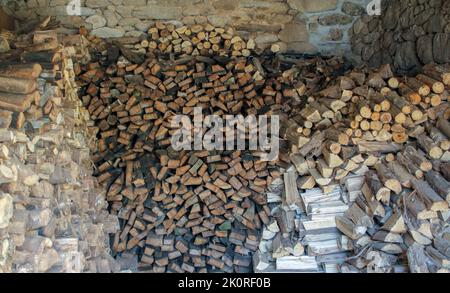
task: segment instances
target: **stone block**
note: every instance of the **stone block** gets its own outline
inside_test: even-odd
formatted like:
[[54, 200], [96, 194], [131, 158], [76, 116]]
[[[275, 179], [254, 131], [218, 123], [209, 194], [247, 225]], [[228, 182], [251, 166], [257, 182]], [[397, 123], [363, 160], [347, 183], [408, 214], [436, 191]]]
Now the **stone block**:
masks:
[[221, 0], [215, 0], [212, 5], [217, 10], [233, 10], [237, 8], [239, 1], [237, 0], [229, 0], [225, 1]]
[[29, 212], [28, 227], [28, 229], [33, 230], [41, 228], [47, 226], [51, 218], [52, 212], [50, 209], [36, 209]]
[[32, 197], [41, 198], [50, 198], [52, 197], [54, 192], [54, 188], [52, 184], [50, 184], [47, 180], [43, 180], [38, 183], [31, 188], [31, 195]]
[[287, 1], [291, 8], [295, 9], [302, 12], [309, 13], [313, 13], [320, 12], [329, 11], [337, 9], [337, 0], [289, 0]]
[[343, 33], [342, 29], [337, 28], [333, 28], [331, 29], [330, 29], [328, 34], [326, 38], [327, 40], [332, 41], [341, 41], [343, 38]]
[[291, 51], [303, 53], [313, 53], [317, 52], [317, 48], [313, 45], [308, 42], [292, 42], [294, 43], [289, 43], [288, 42], [286, 51]]
[[[56, 6], [54, 7], [42, 7], [36, 10], [37, 15], [54, 16], [68, 16], [67, 10], [67, 6]], [[81, 16], [86, 16], [95, 15], [96, 13], [97, 12], [93, 9], [88, 7], [81, 7]]]
[[125, 17], [127, 18], [122, 18], [119, 23], [120, 26], [123, 27], [128, 26], [132, 26], [136, 25], [136, 24], [141, 22], [138, 18], [134, 17]]
[[10, 194], [1, 193], [3, 194], [0, 194], [0, 229], [4, 229], [8, 226], [9, 222], [13, 215], [13, 200]]
[[224, 27], [230, 22], [230, 18], [228, 16], [224, 15], [208, 15], [207, 17], [209, 24], [210, 22], [213, 26], [220, 27]]
[[450, 63], [450, 34], [443, 33], [439, 33], [435, 35], [433, 42], [433, 52], [434, 60], [438, 63]]
[[10, 47], [8, 42], [4, 37], [0, 37], [0, 53], [4, 53], [10, 50]]
[[136, 29], [139, 31], [143, 32], [147, 32], [150, 27], [152, 24], [151, 22], [147, 21], [143, 22], [139, 22], [135, 24]]
[[111, 10], [108, 9], [103, 12], [104, 16], [107, 21], [107, 26], [113, 28], [117, 26], [119, 21], [117, 16], [115, 12]]
[[244, 1], [239, 1], [239, 7], [244, 8], [252, 9], [254, 12], [263, 11], [266, 13], [271, 13], [275, 14], [282, 13], [287, 13], [289, 9], [289, 7], [286, 3], [273, 1], [253, 0], [242, 0]]
[[107, 0], [86, 0], [85, 5], [90, 8], [100, 8], [109, 6], [111, 3]]
[[320, 17], [318, 21], [320, 25], [326, 26], [339, 25], [343, 25], [350, 24], [353, 20], [353, 18], [351, 16], [343, 14], [336, 14], [338, 13], [334, 14], [327, 15]]
[[256, 36], [255, 41], [257, 44], [264, 43], [273, 43], [278, 41], [279, 40], [278, 35], [269, 33], [260, 33]]
[[257, 32], [270, 32], [274, 33], [278, 32], [282, 29], [282, 25], [272, 24], [259, 24], [251, 23], [248, 23], [244, 24], [240, 24], [235, 26], [236, 30], [240, 31]]
[[127, 37], [137, 37], [137, 38], [141, 36], [143, 33], [142, 31], [134, 30], [130, 30], [132, 31], [127, 31], [124, 36]]
[[307, 30], [306, 23], [302, 22], [304, 23], [294, 23], [288, 24], [281, 30], [279, 34], [279, 38], [281, 41], [289, 43], [290, 42], [304, 42], [308, 40], [309, 39], [309, 35]]
[[343, 3], [342, 8], [342, 12], [349, 15], [354, 16], [359, 16], [365, 13], [365, 11], [366, 11], [364, 7], [356, 3], [346, 1], [346, 2]]
[[394, 65], [397, 70], [401, 73], [414, 72], [418, 72], [419, 69], [420, 71], [421, 65], [416, 54], [416, 46], [414, 42], [405, 42], [400, 44], [398, 48], [394, 57]]
[[183, 6], [182, 12], [184, 16], [205, 16], [205, 17], [209, 14], [211, 14], [213, 9], [211, 6], [202, 4], [198, 4], [200, 5], [195, 5], [184, 7]]
[[176, 19], [181, 18], [183, 10], [181, 7], [173, 7], [158, 5], [150, 5], [152, 6], [136, 7], [131, 14], [135, 17], [145, 19], [155, 19], [159, 20]]
[[116, 11], [120, 16], [125, 18], [126, 17], [130, 17], [132, 16], [133, 8], [131, 7], [121, 5], [116, 7]]
[[104, 16], [98, 15], [93, 15], [89, 17], [86, 20], [87, 23], [91, 23], [93, 29], [97, 29], [105, 26], [107, 22], [107, 21]]
[[147, 0], [123, 0], [122, 3], [122, 5], [127, 6], [143, 6], [147, 5]]

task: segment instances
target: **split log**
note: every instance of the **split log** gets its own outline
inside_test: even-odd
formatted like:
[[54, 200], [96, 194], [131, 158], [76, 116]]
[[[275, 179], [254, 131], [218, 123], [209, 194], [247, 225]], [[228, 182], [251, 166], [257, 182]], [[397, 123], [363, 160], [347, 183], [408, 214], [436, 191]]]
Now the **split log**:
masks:
[[414, 179], [411, 183], [418, 195], [424, 203], [428, 209], [435, 212], [448, 210], [448, 203], [433, 190], [428, 183], [422, 180], [418, 180]]
[[40, 97], [39, 90], [29, 94], [15, 94], [0, 92], [0, 107], [10, 111], [23, 112], [27, 110], [31, 105], [34, 101], [39, 101]]
[[430, 157], [434, 159], [438, 159], [442, 157], [443, 153], [442, 149], [438, 146], [436, 144], [432, 139], [425, 134], [421, 134], [416, 137], [419, 145]]
[[441, 176], [439, 172], [434, 171], [430, 171], [425, 173], [425, 178], [430, 185], [443, 199], [447, 200], [447, 202], [450, 202], [450, 184], [446, 179]]
[[362, 226], [358, 226], [353, 223], [348, 219], [345, 217], [338, 216], [340, 217], [336, 217], [336, 225], [337, 227], [343, 234], [352, 239], [355, 240], [361, 237], [366, 233], [367, 229], [366, 227]]
[[401, 184], [395, 176], [387, 167], [387, 166], [380, 162], [381, 163], [378, 163], [374, 166], [376, 170], [379, 177], [380, 177], [381, 181], [384, 185], [395, 193], [400, 194], [402, 190], [402, 188]]
[[33, 92], [37, 89], [37, 85], [36, 80], [28, 79], [19, 79], [12, 77], [1, 77], [0, 75], [0, 92], [5, 92], [19, 94], [28, 94]]
[[12, 77], [22, 79], [29, 79], [33, 80], [37, 79], [40, 75], [42, 71], [42, 69], [41, 65], [40, 65], [36, 63], [32, 64], [19, 64], [6, 66], [4, 67], [0, 66], [0, 76], [5, 77]]

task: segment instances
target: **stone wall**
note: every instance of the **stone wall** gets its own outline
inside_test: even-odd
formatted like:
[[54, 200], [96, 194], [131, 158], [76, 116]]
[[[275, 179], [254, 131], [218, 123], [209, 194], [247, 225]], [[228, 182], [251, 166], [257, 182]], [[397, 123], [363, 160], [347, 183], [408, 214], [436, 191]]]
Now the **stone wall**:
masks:
[[383, 63], [391, 63], [399, 73], [415, 73], [420, 71], [422, 65], [432, 62], [441, 63], [450, 63], [450, 1], [446, 0], [383, 0], [383, 7], [381, 16], [375, 17], [363, 16], [354, 23], [351, 40], [353, 53], [359, 60], [376, 67]]
[[208, 22], [216, 26], [224, 26], [231, 25], [237, 29], [242, 36], [255, 39], [257, 46], [260, 50], [267, 48], [270, 44], [278, 43], [281, 49], [302, 52], [320, 52], [328, 54], [340, 54], [350, 51], [349, 36], [348, 32], [356, 18], [365, 12], [365, 6], [370, 0], [225, 0], [80, 0], [82, 7], [80, 16], [67, 16], [66, 6], [69, 0], [0, 0], [5, 9], [20, 19], [29, 19], [51, 15], [56, 16], [67, 28], [74, 28], [84, 25], [92, 29], [95, 34], [105, 37], [138, 36], [145, 32], [154, 21], [160, 20], [181, 22], [185, 24], [204, 23]]
[[12, 29], [13, 27], [13, 19], [6, 14], [2, 9], [1, 7], [0, 9], [0, 29]]

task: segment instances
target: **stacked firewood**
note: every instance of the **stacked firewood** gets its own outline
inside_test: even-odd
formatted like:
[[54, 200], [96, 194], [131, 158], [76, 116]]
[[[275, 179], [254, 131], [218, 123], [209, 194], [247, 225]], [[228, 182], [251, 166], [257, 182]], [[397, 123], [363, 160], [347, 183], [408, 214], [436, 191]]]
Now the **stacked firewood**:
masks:
[[[408, 86], [412, 83], [413, 78], [406, 78], [406, 83], [399, 82], [400, 78], [394, 78], [391, 69], [387, 64], [375, 72], [366, 73], [361, 70], [354, 70], [336, 79], [318, 94], [309, 96], [304, 106], [282, 117], [282, 136], [291, 143], [291, 160], [302, 177], [300, 185], [302, 189], [309, 189], [318, 186], [328, 191], [333, 190], [338, 182], [350, 173], [364, 174], [367, 168], [374, 166], [379, 158], [372, 153], [395, 153], [401, 150], [404, 145], [413, 144], [418, 156], [426, 155], [435, 160], [449, 158], [449, 131], [447, 119], [450, 114], [448, 107], [448, 95], [444, 82], [435, 81], [435, 94], [431, 90], [422, 94], [427, 96], [422, 97]], [[444, 70], [442, 66], [430, 66], [427, 73], [432, 76], [439, 77], [438, 72]], [[421, 83], [422, 87], [428, 86], [418, 80], [427, 80], [431, 87], [431, 78], [422, 74], [414, 79], [414, 84]], [[413, 104], [409, 96], [417, 98]]]
[[[104, 46], [103, 57], [89, 63], [80, 71], [79, 80], [83, 87], [82, 100], [98, 130], [98, 152], [93, 156], [99, 181], [107, 186], [107, 197], [112, 212], [121, 218], [121, 229], [113, 240], [113, 252], [118, 257], [130, 253], [139, 257], [139, 270], [147, 271], [203, 272], [207, 271], [246, 272], [251, 270], [252, 252], [257, 250], [263, 225], [269, 224], [270, 210], [265, 192], [270, 185], [281, 177], [280, 169], [288, 165], [289, 157], [285, 155], [271, 162], [261, 160], [261, 151], [174, 151], [170, 138], [179, 129], [171, 124], [176, 114], [188, 115], [195, 124], [194, 109], [200, 106], [203, 115], [272, 115], [287, 111], [301, 102], [302, 89], [292, 87], [294, 73], [304, 75], [303, 86], [306, 91], [314, 92], [330, 72], [339, 69], [342, 63], [336, 59], [325, 61], [319, 58], [312, 58], [300, 65], [301, 61], [291, 61], [299, 64], [293, 72], [286, 72], [284, 76], [267, 72], [264, 59], [238, 57], [247, 54], [243, 49], [251, 47], [227, 30], [195, 27], [174, 29], [171, 25], [159, 25], [152, 29], [152, 37], [159, 46], [149, 45], [151, 58], [140, 60], [139, 45], [133, 50], [119, 43]], [[195, 34], [190, 40], [198, 47], [174, 60], [156, 59], [157, 51], [175, 50], [176, 46], [166, 45], [167, 41], [189, 36]], [[202, 50], [200, 43], [205, 48], [209, 39], [213, 42], [212, 51]], [[218, 42], [219, 50], [214, 49], [214, 38], [226, 40]], [[278, 65], [271, 62], [272, 73]], [[229, 58], [222, 51], [234, 56]], [[224, 56], [206, 57], [211, 54]], [[120, 50], [120, 56], [114, 56]]]
[[255, 48], [255, 44], [254, 40], [245, 41], [240, 37], [236, 35], [234, 29], [230, 27], [226, 29], [210, 25], [212, 24], [187, 26], [181, 26], [177, 27], [173, 24], [169, 23], [156, 22], [155, 25], [148, 30], [148, 38], [142, 40], [138, 43], [134, 45], [134, 48], [142, 52], [151, 51], [158, 51], [165, 54], [170, 54], [190, 56], [214, 56], [241, 56], [248, 57]]
[[[341, 233], [336, 227], [335, 216], [342, 216], [349, 207], [345, 201], [346, 195], [340, 187], [329, 193], [325, 193], [319, 188], [308, 190], [294, 197], [287, 194], [292, 191], [294, 186], [289, 187], [290, 181], [289, 177], [295, 178], [295, 172], [292, 168], [285, 173], [285, 194], [280, 206], [274, 208], [275, 214], [270, 224], [263, 229], [263, 238], [259, 247], [259, 251], [254, 255], [254, 267], [257, 272], [338, 272], [337, 264], [346, 260], [351, 254], [350, 252], [353, 248], [351, 239]], [[295, 198], [295, 202], [289, 201]]]
[[[161, 272], [249, 271], [253, 253], [254, 269], [258, 271], [286, 270], [313, 271], [406, 271], [405, 258], [385, 257], [384, 253], [417, 246], [406, 240], [397, 246], [381, 236], [400, 213], [414, 210], [412, 218], [422, 214], [436, 216], [430, 223], [436, 223], [440, 234], [427, 239], [447, 239], [438, 218], [445, 219], [448, 210], [444, 162], [449, 159], [448, 102], [448, 69], [444, 66], [428, 65], [423, 74], [410, 78], [395, 77], [387, 64], [375, 72], [359, 68], [346, 73], [340, 59], [297, 59], [285, 56], [246, 58], [250, 45], [232, 35], [232, 31], [211, 27], [175, 27], [169, 24], [158, 24], [151, 30], [151, 38], [133, 45], [95, 43], [94, 60], [76, 71], [83, 86], [82, 100], [96, 126], [92, 128], [99, 138], [97, 153], [93, 156], [99, 181], [106, 185], [111, 212], [121, 218], [120, 231], [114, 236], [113, 249], [115, 257], [138, 257], [139, 270]], [[171, 145], [171, 137], [179, 128], [170, 123], [178, 113], [194, 118], [194, 107], [201, 107], [203, 115], [250, 114], [280, 115], [282, 142], [289, 144], [289, 153], [283, 149], [279, 159], [269, 163], [260, 161], [260, 152], [240, 151], [175, 151]], [[418, 224], [411, 219], [406, 231], [417, 236]], [[412, 263], [418, 252], [413, 247], [407, 258]], [[445, 241], [433, 245], [442, 255]], [[401, 201], [412, 197], [416, 207]]]
[[[439, 160], [433, 159], [433, 153], [427, 153], [424, 147], [422, 152], [419, 148], [409, 144], [395, 155], [389, 154], [383, 158], [375, 165], [373, 170], [368, 171], [359, 183], [361, 193], [356, 197], [349, 210], [341, 217], [336, 218], [337, 227], [346, 235], [354, 240], [355, 251], [357, 256], [351, 259], [344, 270], [364, 270], [368, 272], [394, 272], [398, 271], [425, 272], [448, 272], [448, 238], [449, 232], [446, 226], [449, 214], [449, 193], [450, 189], [449, 164], [444, 157]], [[441, 142], [434, 140], [435, 146], [439, 146]], [[407, 251], [406, 260], [403, 254]], [[407, 260], [408, 266], [403, 265]]]
[[[284, 236], [282, 243], [293, 237], [305, 246], [305, 254], [296, 255], [292, 249], [285, 257], [286, 265], [278, 256], [276, 250], [270, 250], [271, 255], [267, 256], [266, 248], [260, 248], [255, 263], [255, 269], [267, 268], [271, 272], [270, 260], [276, 261], [272, 266], [278, 270], [278, 265], [285, 270], [364, 272], [448, 271], [448, 231], [445, 224], [448, 220], [449, 210], [448, 145], [450, 137], [449, 132], [448, 75], [449, 67], [430, 65], [425, 67], [425, 72], [414, 78], [395, 78], [387, 65], [377, 71], [365, 73], [358, 69], [339, 77], [333, 81], [317, 96], [309, 97], [300, 112], [292, 111], [285, 118], [283, 135], [292, 145], [290, 159], [298, 174], [297, 180], [284, 176], [285, 184], [283, 209], [296, 211], [300, 219], [299, 227]], [[322, 212], [334, 214], [335, 220], [327, 221], [327, 217], [311, 218], [308, 210], [309, 200], [298, 191], [312, 189], [319, 186], [323, 193], [316, 191], [317, 198], [324, 197]], [[350, 205], [346, 207], [334, 202], [333, 192], [338, 186], [345, 187], [346, 195], [342, 199]], [[311, 237], [301, 231], [308, 230], [315, 235], [312, 247], [307, 246]], [[382, 120], [381, 130], [372, 129], [374, 122]], [[328, 252], [330, 256], [314, 255], [321, 248]], [[304, 215], [308, 216], [311, 222], [301, 220]], [[355, 256], [346, 256], [347, 250], [352, 251]], [[332, 230], [337, 228], [346, 236]], [[265, 226], [269, 232], [272, 226]]]
[[203, 114], [251, 114], [269, 112], [280, 104], [282, 96], [276, 89], [280, 84], [262, 80], [258, 82], [253, 78], [260, 75], [255, 66], [243, 59], [231, 60], [221, 65], [210, 59], [191, 60], [187, 63], [169, 66], [167, 62], [147, 61], [142, 64], [132, 64], [121, 60], [105, 69], [92, 63], [80, 77], [86, 84], [83, 101], [99, 130], [98, 153], [93, 155], [93, 159], [97, 166], [98, 180], [108, 186], [107, 196], [112, 212], [117, 214], [121, 220], [121, 231], [116, 234], [113, 245], [114, 254], [135, 250], [140, 257], [141, 270], [188, 272], [215, 270], [244, 272], [250, 269], [252, 251], [256, 250], [260, 236], [258, 231], [263, 223], [267, 223], [270, 211], [263, 195], [266, 186], [280, 175], [276, 168], [276, 162], [270, 164], [260, 160], [257, 153], [234, 151], [176, 151], [171, 147], [170, 135], [176, 130], [170, 122], [176, 114], [190, 115], [193, 122], [195, 106], [203, 109]]
[[[73, 49], [56, 46], [46, 46], [44, 50], [40, 44], [47, 43], [59, 44], [53, 31], [35, 31], [29, 35], [24, 35], [17, 38], [21, 43], [14, 43], [15, 48], [5, 55], [0, 55], [0, 59], [5, 60], [0, 66], [0, 150], [0, 272], [108, 272], [120, 270], [114, 260], [106, 254], [108, 234], [116, 231], [117, 217], [108, 214], [104, 193], [91, 173], [86, 122], [79, 117], [80, 103], [78, 99], [72, 60]], [[25, 40], [29, 41], [27, 47]]]

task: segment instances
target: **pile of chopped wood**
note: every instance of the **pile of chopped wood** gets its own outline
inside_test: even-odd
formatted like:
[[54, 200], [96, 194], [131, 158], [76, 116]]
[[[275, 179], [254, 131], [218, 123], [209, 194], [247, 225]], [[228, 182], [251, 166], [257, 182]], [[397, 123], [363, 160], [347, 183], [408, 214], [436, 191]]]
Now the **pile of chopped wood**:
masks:
[[[161, 272], [251, 271], [252, 256], [255, 271], [395, 272], [412, 271], [446, 271], [448, 267], [448, 201], [449, 121], [449, 67], [428, 64], [423, 74], [413, 77], [395, 77], [388, 64], [375, 72], [361, 67], [347, 72], [340, 58], [316, 58], [297, 59], [282, 55], [245, 58], [251, 45], [232, 35], [232, 30], [210, 27], [176, 27], [158, 23], [149, 38], [133, 44], [128, 40], [105, 43], [88, 36], [94, 60], [76, 70], [82, 87], [81, 98], [96, 126], [95, 130], [99, 138], [97, 151], [93, 156], [99, 181], [105, 184], [111, 212], [120, 217], [120, 231], [116, 233], [113, 243], [114, 255], [119, 258], [128, 255], [139, 260], [139, 270]], [[179, 129], [170, 123], [177, 113], [194, 117], [194, 107], [201, 107], [204, 115], [279, 115], [281, 119], [282, 152], [276, 161], [262, 163], [259, 151], [175, 151], [171, 146], [171, 136]], [[219, 42], [210, 42], [210, 38], [221, 38]]]
[[[448, 271], [448, 247], [449, 185], [448, 168], [450, 140], [449, 125], [449, 66], [426, 65], [424, 73], [416, 77], [396, 78], [387, 64], [375, 72], [357, 68], [333, 80], [320, 92], [305, 96], [304, 107], [291, 111], [284, 119], [282, 136], [292, 143], [290, 158], [294, 168], [284, 175], [285, 188], [277, 209], [292, 216], [276, 218], [276, 222], [266, 226], [263, 232], [268, 235], [255, 257], [255, 269], [266, 271], [280, 270], [301, 271], [381, 272], [428, 271]], [[277, 225], [294, 228], [277, 239]], [[305, 247], [305, 254], [316, 259], [297, 255], [295, 248], [299, 243]], [[300, 194], [299, 190], [313, 190]], [[334, 193], [342, 187], [344, 192]], [[315, 216], [316, 207], [320, 216]], [[352, 252], [355, 256], [348, 255], [348, 251]], [[285, 253], [280, 254], [280, 246]]]
[[92, 175], [88, 143], [89, 137], [86, 130], [86, 121], [80, 118], [81, 104], [78, 98], [72, 60], [73, 48], [60, 47], [56, 33], [52, 31], [36, 31], [30, 34], [17, 37], [17, 42], [11, 44], [14, 49], [0, 57], [4, 61], [0, 65], [0, 266], [0, 272], [108, 272], [121, 270], [114, 259], [107, 254], [108, 233], [114, 233], [118, 228], [117, 217], [109, 214], [106, 209], [105, 193]]
[[[78, 35], [65, 37], [66, 43], [76, 44], [85, 64], [72, 64], [73, 49], [60, 46], [50, 17], [33, 26], [37, 31], [20, 36], [1, 34], [12, 50], [0, 55], [0, 265], [0, 271], [37, 272], [108, 272], [121, 270], [163, 272], [248, 272], [252, 271], [329, 272], [448, 272], [450, 268], [450, 123], [450, 66], [427, 64], [422, 73], [414, 77], [396, 77], [388, 64], [374, 71], [363, 68], [348, 70], [341, 58], [297, 58], [293, 55], [251, 56], [255, 44], [235, 35], [233, 29], [198, 25], [190, 27], [157, 22], [146, 39], [126, 38], [109, 43], [90, 37], [83, 28]], [[264, 162], [262, 150], [175, 151], [170, 139], [180, 127], [171, 124], [177, 114], [187, 115], [195, 123], [195, 107], [200, 107], [203, 115], [263, 115], [280, 117], [281, 152], [276, 160]], [[107, 233], [115, 233], [111, 240], [113, 255], [119, 262], [105, 254]], [[79, 101], [73, 78], [76, 74], [81, 88]], [[102, 186], [92, 176], [90, 160], [95, 163], [94, 172]], [[105, 196], [111, 213], [106, 213]]]
[[[308, 190], [300, 194], [296, 193], [296, 202], [284, 202], [282, 206], [274, 207], [273, 217], [270, 224], [264, 229], [260, 249], [254, 256], [254, 266], [256, 272], [270, 272], [274, 271], [281, 272], [338, 272], [336, 264], [344, 260], [351, 255], [348, 251], [352, 250], [351, 239], [339, 232], [335, 223], [335, 216], [341, 216], [349, 208], [345, 200], [346, 196], [340, 187], [329, 193], [325, 193], [319, 188]], [[296, 176], [293, 168], [284, 173], [286, 196], [297, 185], [290, 183]]]
[[[378, 154], [388, 154], [387, 161], [399, 160], [405, 163], [413, 158], [415, 162], [424, 160], [426, 155], [432, 160], [449, 160], [449, 124], [447, 119], [450, 115], [448, 104], [448, 91], [443, 89], [449, 86], [440, 81], [432, 81], [428, 76], [429, 84], [440, 84], [433, 94], [428, 85], [419, 81], [426, 79], [420, 74], [417, 79], [407, 78], [405, 82], [420, 84], [422, 88], [429, 88], [421, 96], [404, 83], [399, 83], [400, 78], [394, 78], [389, 65], [385, 65], [378, 72], [365, 72], [356, 69], [344, 76], [337, 78], [335, 82], [319, 93], [308, 97], [306, 105], [284, 117], [284, 138], [292, 142], [291, 159], [300, 175], [310, 175], [302, 178], [302, 189], [308, 189], [317, 185], [323, 188], [331, 186], [328, 190], [332, 190], [337, 182], [352, 172], [363, 173], [360, 169], [374, 166], [380, 157]], [[445, 80], [438, 72], [444, 72], [443, 66], [429, 66], [429, 74]], [[405, 146], [410, 146], [407, 152], [402, 152], [397, 160], [393, 155], [404, 149]], [[431, 164], [420, 165], [425, 172], [431, 169]], [[413, 166], [406, 166], [411, 174], [415, 174]], [[412, 95], [405, 97], [405, 90]], [[399, 187], [394, 187], [394, 191], [399, 191]], [[378, 168], [384, 168], [380, 164]]]
[[173, 24], [169, 23], [156, 22], [155, 26], [151, 27], [148, 31], [149, 39], [144, 39], [134, 47], [140, 51], [152, 51], [157, 50], [165, 54], [174, 54], [182, 56], [210, 56], [214, 55], [219, 56], [241, 56], [248, 57], [255, 48], [255, 43], [252, 39], [246, 42], [240, 37], [235, 34], [234, 29], [230, 27], [226, 29], [212, 26], [211, 24], [202, 25], [184, 26], [177, 27]]
[[[113, 247], [114, 255], [119, 257], [125, 253], [139, 256], [139, 269], [145, 271], [204, 272], [208, 271], [251, 272], [252, 252], [257, 250], [263, 225], [269, 223], [270, 212], [265, 195], [267, 187], [281, 176], [280, 167], [286, 169], [289, 159], [286, 155], [272, 162], [261, 161], [261, 151], [174, 151], [169, 137], [177, 130], [171, 123], [176, 114], [188, 115], [194, 120], [194, 107], [201, 107], [203, 115], [273, 115], [290, 108], [289, 104], [300, 103], [300, 94], [292, 86], [292, 74], [271, 77], [257, 58], [217, 56], [209, 57], [193, 54], [168, 60], [156, 52], [150, 53], [142, 63], [131, 62], [140, 60], [139, 50], [132, 50], [116, 41], [113, 45], [100, 45], [97, 49], [103, 56], [81, 68], [78, 77], [83, 89], [81, 93], [82, 100], [98, 130], [98, 151], [93, 156], [99, 181], [107, 186], [107, 196], [112, 214], [117, 214], [121, 222], [121, 230], [114, 236]], [[315, 78], [305, 81], [304, 88], [311, 90], [327, 77], [316, 68], [324, 67], [339, 68], [333, 59], [328, 66], [321, 58], [313, 58], [297, 69]], [[200, 40], [202, 32], [209, 39], [215, 31], [228, 41], [222, 28], [192, 29]], [[219, 43], [219, 51], [230, 52], [226, 41]], [[238, 49], [236, 36], [230, 35], [230, 41], [234, 50]], [[182, 32], [167, 26], [174, 36]], [[160, 26], [160, 37], [167, 34]], [[115, 55], [120, 50], [121, 56]]]

